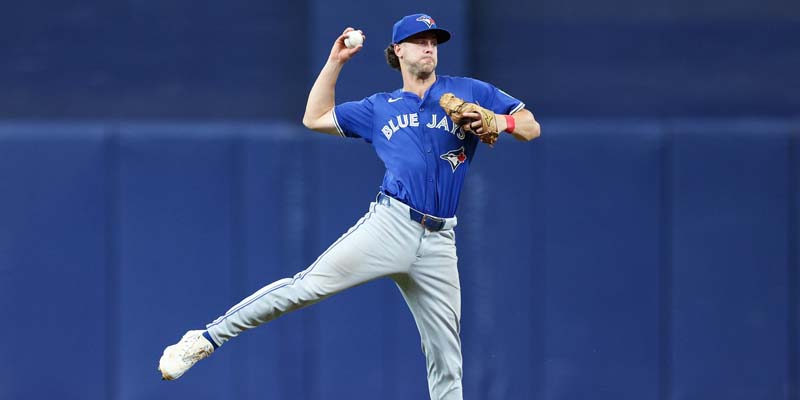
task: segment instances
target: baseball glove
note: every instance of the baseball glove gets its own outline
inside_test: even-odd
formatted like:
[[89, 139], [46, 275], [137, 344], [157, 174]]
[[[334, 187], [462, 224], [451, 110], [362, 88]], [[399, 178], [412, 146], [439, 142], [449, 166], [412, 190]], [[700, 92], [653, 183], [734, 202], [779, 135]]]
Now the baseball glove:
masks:
[[[473, 134], [477, 135], [482, 142], [487, 144], [491, 147], [497, 142], [499, 135], [495, 119], [496, 117], [495, 113], [474, 103], [467, 102], [451, 93], [446, 93], [441, 96], [439, 101], [440, 105], [455, 124], [462, 126], [464, 130]], [[483, 122], [482, 133], [476, 133], [469, 124], [475, 120], [473, 119], [464, 117], [464, 113], [479, 113]]]

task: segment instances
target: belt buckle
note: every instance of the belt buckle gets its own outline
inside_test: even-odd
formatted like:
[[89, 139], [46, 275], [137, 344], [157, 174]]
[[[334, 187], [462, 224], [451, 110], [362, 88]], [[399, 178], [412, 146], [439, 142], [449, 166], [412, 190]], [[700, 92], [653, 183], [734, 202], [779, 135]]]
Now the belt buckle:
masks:
[[[424, 228], [432, 232], [440, 231], [444, 227], [445, 221], [435, 217], [430, 217], [426, 214], [422, 214], [422, 219], [421, 217], [420, 223]], [[430, 226], [425, 223], [429, 223], [436, 226]]]

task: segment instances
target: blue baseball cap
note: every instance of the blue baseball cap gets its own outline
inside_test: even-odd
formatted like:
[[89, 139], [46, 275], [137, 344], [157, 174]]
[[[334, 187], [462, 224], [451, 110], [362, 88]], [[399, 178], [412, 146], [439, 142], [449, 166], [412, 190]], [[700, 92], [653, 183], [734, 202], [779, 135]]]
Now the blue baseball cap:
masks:
[[426, 14], [412, 14], [404, 17], [394, 24], [392, 36], [392, 43], [396, 44], [416, 34], [423, 32], [432, 32], [436, 35], [438, 43], [441, 44], [449, 40], [451, 36], [450, 32], [444, 29], [438, 28], [433, 18]]

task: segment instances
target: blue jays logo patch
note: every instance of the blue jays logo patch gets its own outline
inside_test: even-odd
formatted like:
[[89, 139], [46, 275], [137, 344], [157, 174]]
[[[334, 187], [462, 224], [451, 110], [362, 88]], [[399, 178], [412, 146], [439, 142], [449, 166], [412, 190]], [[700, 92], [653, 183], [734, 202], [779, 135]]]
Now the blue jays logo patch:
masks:
[[425, 23], [428, 27], [429, 28], [431, 28], [432, 25], [435, 25], [435, 21], [430, 17], [426, 15], [422, 15], [416, 19], [416, 21], [420, 21]]
[[448, 161], [451, 167], [453, 172], [463, 163], [466, 161], [467, 157], [463, 146], [458, 149], [450, 151], [440, 156], [441, 159]]

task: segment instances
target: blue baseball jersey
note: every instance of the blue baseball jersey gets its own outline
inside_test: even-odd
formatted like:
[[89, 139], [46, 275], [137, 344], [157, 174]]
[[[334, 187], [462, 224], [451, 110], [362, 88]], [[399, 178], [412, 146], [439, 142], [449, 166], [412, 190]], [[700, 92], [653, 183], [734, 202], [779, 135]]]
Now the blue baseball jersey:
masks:
[[511, 114], [524, 108], [523, 103], [488, 83], [470, 78], [438, 76], [436, 80], [420, 100], [416, 94], [399, 90], [389, 93], [378, 93], [358, 101], [348, 102], [334, 106], [333, 115], [337, 130], [342, 136], [362, 138], [372, 145], [387, 169], [380, 190], [427, 214], [447, 218], [455, 215], [465, 177], [475, 154], [479, 141], [476, 135], [467, 134], [449, 118], [439, 104], [439, 98], [446, 93], [450, 93], [469, 102], [474, 102], [499, 114]]

